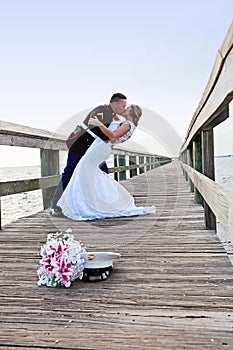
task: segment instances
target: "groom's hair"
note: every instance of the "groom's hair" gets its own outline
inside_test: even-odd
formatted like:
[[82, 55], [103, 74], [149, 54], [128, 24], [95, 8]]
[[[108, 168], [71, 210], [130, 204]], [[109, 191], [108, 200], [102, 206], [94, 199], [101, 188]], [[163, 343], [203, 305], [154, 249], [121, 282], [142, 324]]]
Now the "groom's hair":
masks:
[[111, 98], [110, 101], [110, 103], [114, 102], [118, 102], [123, 99], [126, 100], [127, 98], [126, 96], [121, 93], [114, 93]]

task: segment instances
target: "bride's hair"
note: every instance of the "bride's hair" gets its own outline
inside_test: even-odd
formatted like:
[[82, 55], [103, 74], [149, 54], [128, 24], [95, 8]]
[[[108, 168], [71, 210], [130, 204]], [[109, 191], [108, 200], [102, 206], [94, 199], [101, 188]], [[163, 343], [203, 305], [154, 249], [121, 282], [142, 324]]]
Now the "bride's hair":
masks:
[[131, 107], [131, 114], [133, 118], [133, 122], [135, 125], [136, 127], [138, 124], [138, 122], [141, 117], [142, 113], [142, 109], [137, 105], [133, 104], [129, 107]]

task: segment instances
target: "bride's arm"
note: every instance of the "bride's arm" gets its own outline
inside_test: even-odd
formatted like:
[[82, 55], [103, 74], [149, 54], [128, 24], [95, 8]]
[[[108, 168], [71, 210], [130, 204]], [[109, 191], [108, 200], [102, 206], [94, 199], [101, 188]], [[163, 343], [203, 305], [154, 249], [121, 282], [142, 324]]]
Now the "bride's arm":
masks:
[[117, 139], [124, 135], [125, 134], [130, 130], [130, 125], [127, 121], [122, 123], [120, 127], [114, 131], [109, 130], [102, 122], [101, 123], [97, 117], [91, 117], [89, 120], [88, 125], [98, 126], [103, 133], [110, 139]]

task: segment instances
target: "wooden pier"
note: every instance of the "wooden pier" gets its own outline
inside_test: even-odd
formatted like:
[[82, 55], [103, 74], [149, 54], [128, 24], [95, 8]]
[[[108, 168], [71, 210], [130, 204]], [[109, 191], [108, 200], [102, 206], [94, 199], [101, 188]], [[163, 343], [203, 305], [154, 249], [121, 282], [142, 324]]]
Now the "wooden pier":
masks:
[[[214, 128], [229, 117], [229, 105], [233, 98], [233, 21], [217, 55], [209, 80], [192, 119], [180, 151], [179, 160], [171, 162], [171, 158], [153, 154], [140, 154], [114, 149], [114, 167], [111, 171], [134, 196], [137, 205], [155, 205], [157, 209], [156, 215], [78, 222], [63, 218], [52, 218], [46, 210], [3, 227], [0, 233], [1, 254], [0, 265], [0, 349], [18, 350], [22, 349], [33, 350], [55, 349], [72, 350], [129, 350], [133, 349], [178, 350], [186, 349], [201, 350], [233, 349], [233, 267], [231, 263], [233, 252], [233, 195], [215, 182], [214, 155]], [[110, 251], [120, 253], [122, 258], [114, 262], [114, 269], [109, 279], [95, 284], [76, 280], [70, 288], [50, 288], [37, 286], [37, 270], [40, 257], [40, 247], [45, 243], [48, 233], [66, 230], [72, 228], [75, 239], [81, 240], [89, 251]], [[41, 160], [41, 177], [36, 179], [0, 182], [0, 196], [39, 189], [43, 190], [44, 208], [48, 208], [52, 194], [59, 178], [59, 151], [64, 149], [64, 137], [44, 131], [10, 123], [0, 122], [0, 145], [40, 148]], [[223, 226], [226, 238], [220, 240], [215, 230], [218, 222]], [[127, 171], [132, 178], [125, 180]]]
[[[115, 349], [154, 349], [158, 350], [171, 349], [175, 350], [188, 349], [200, 350], [209, 349], [233, 349], [233, 268], [225, 250], [214, 231], [204, 229], [204, 209], [194, 201], [194, 197], [182, 172], [179, 162], [173, 162], [122, 182], [135, 197], [137, 205], [155, 205], [158, 213], [149, 216], [117, 219], [98, 220], [90, 222], [77, 222], [64, 218], [51, 219], [48, 213], [44, 211], [30, 217], [21, 219], [3, 228], [0, 234], [1, 252], [0, 273], [0, 349], [62, 349], [66, 350], [73, 349]], [[37, 272], [40, 246], [45, 242], [47, 233], [72, 228], [75, 239], [80, 239], [89, 250], [118, 252], [122, 254], [121, 259], [115, 261], [113, 272], [108, 280], [96, 283], [75, 281], [70, 288], [37, 287]]]

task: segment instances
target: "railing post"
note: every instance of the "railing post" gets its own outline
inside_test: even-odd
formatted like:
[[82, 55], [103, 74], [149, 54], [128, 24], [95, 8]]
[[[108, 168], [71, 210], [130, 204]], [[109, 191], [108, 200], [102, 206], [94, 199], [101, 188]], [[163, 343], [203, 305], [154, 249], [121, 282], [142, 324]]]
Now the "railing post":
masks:
[[[190, 149], [189, 147], [187, 150], [187, 165], [191, 166], [192, 168], [193, 166], [193, 162], [192, 155], [193, 157], [192, 151], [191, 147]], [[190, 178], [189, 177], [189, 181], [188, 179], [189, 183], [191, 192], [194, 192], [194, 185]]]
[[[60, 151], [56, 150], [40, 149], [41, 167], [41, 174], [42, 178], [44, 176], [59, 175], [60, 171], [59, 170], [59, 152]], [[50, 206], [53, 194], [54, 194], [55, 187], [50, 187], [52, 188], [43, 189], [42, 191], [43, 199], [43, 203], [44, 209], [46, 209]]]
[[[184, 151], [181, 153], [181, 159], [182, 163], [185, 163], [185, 159], [183, 158], [185, 158], [184, 155], [185, 154]], [[183, 167], [182, 166], [183, 175], [185, 176], [186, 173]]]
[[[118, 155], [116, 154], [114, 154], [114, 166], [115, 168], [118, 167]], [[118, 180], [118, 173], [116, 170], [114, 173], [114, 178], [117, 182]]]
[[0, 198], [0, 231], [2, 229], [2, 225], [1, 214], [1, 196]]
[[[151, 162], [153, 163], [154, 161], [154, 157], [155, 156], [151, 157]], [[154, 165], [155, 164], [151, 164], [151, 169], [154, 169]]]
[[[202, 173], [202, 157], [201, 140], [201, 136], [199, 133], [193, 143], [193, 165], [194, 169]], [[204, 206], [204, 203], [203, 198], [195, 186], [194, 191], [195, 201], [203, 206]]]
[[[144, 164], [144, 156], [139, 156], [139, 164]], [[145, 166], [139, 168], [139, 174], [141, 174], [145, 172], [144, 167]]]
[[[126, 164], [125, 157], [124, 155], [120, 155], [118, 159], [119, 165], [120, 166], [125, 166]], [[121, 180], [125, 180], [126, 178], [126, 171], [120, 171], [119, 174], [119, 178], [120, 182]]]
[[[202, 131], [202, 164], [203, 174], [213, 180], [215, 180], [214, 154], [214, 137], [213, 128], [210, 128], [212, 129]], [[205, 223], [206, 229], [216, 230], [216, 217], [206, 202], [204, 202], [205, 216]]]
[[[130, 155], [125, 155], [125, 165], [128, 166], [130, 165]], [[126, 172], [126, 179], [130, 178], [131, 177], [130, 174], [130, 169], [127, 169]]]
[[[183, 161], [186, 165], [187, 163], [187, 151], [186, 149], [183, 153]], [[184, 173], [186, 180], [187, 182], [188, 180], [188, 175], [186, 171], [185, 174]]]
[[[146, 163], [149, 163], [150, 162], [150, 158], [148, 155], [146, 158]], [[146, 171], [149, 171], [150, 169], [150, 165], [147, 165], [146, 167]]]
[[[129, 156], [129, 165], [135, 165], [136, 163], [136, 156]], [[137, 175], [137, 168], [133, 169], [130, 169], [130, 178]]]

